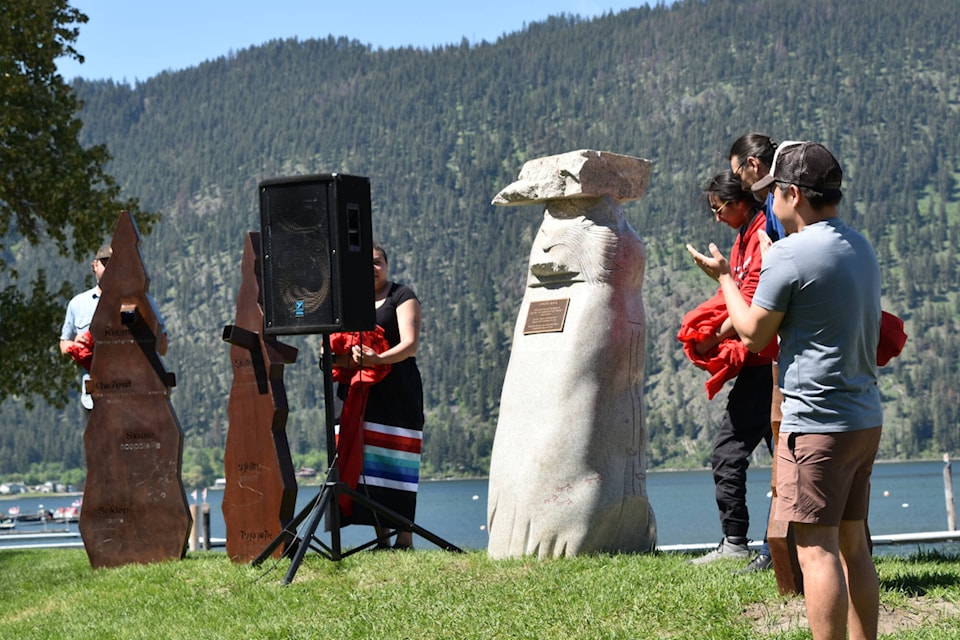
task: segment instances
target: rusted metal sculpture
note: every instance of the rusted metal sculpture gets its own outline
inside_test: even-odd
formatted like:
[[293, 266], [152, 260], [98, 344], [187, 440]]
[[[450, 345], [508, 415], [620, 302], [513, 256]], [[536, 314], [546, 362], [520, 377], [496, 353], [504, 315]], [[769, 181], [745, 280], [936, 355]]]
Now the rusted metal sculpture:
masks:
[[121, 213], [111, 244], [114, 252], [100, 283], [103, 293], [90, 328], [95, 345], [88, 390], [95, 402], [84, 435], [87, 476], [79, 528], [91, 564], [94, 568], [183, 558], [192, 521], [181, 477], [183, 433], [168, 395], [176, 383], [174, 374], [167, 371], [161, 357], [166, 351], [166, 335], [158, 312], [148, 294], [149, 279], [139, 251], [140, 236], [131, 214]]
[[777, 383], [777, 364], [774, 362], [773, 369], [774, 382], [771, 409], [771, 424], [773, 435], [774, 449], [771, 487], [773, 503], [771, 507], [767, 525], [767, 541], [770, 551], [779, 593], [783, 595], [798, 595], [803, 593], [803, 580], [798, 558], [795, 539], [791, 523], [782, 521], [776, 519], [777, 475], [777, 459], [776, 450], [779, 440], [779, 431], [782, 418], [781, 406], [783, 398]]
[[[294, 517], [297, 487], [285, 429], [288, 407], [283, 378], [284, 363], [296, 362], [297, 350], [263, 334], [264, 314], [261, 306], [260, 233], [247, 233], [241, 268], [242, 279], [237, 298], [235, 322], [223, 329], [223, 339], [230, 344], [230, 358], [234, 375], [228, 407], [229, 425], [224, 461], [226, 484], [222, 506], [226, 527], [226, 547], [228, 556], [235, 562], [248, 562], [255, 558]], [[284, 550], [278, 547], [273, 555], [278, 558]]]

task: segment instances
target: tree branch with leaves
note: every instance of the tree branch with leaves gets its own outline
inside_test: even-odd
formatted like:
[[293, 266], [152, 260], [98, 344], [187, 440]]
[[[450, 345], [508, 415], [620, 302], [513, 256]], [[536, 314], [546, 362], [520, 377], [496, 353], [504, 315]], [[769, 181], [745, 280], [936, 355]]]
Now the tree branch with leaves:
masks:
[[0, 210], [0, 273], [8, 284], [0, 292], [3, 314], [0, 323], [0, 353], [3, 357], [0, 373], [0, 401], [12, 396], [40, 397], [59, 406], [66, 402], [67, 391], [77, 375], [72, 365], [57, 350], [58, 328], [71, 292], [67, 282], [50, 283], [42, 270], [23, 283], [16, 267], [17, 252], [26, 244], [54, 249], [60, 256], [84, 263], [111, 232], [121, 210], [131, 211], [141, 231], [147, 234], [158, 215], [141, 212], [136, 198], [122, 199], [120, 186], [104, 169], [111, 158], [104, 144], [85, 148], [78, 142], [83, 124], [77, 115], [83, 106], [56, 70], [56, 60], [63, 56], [84, 60], [74, 47], [80, 28], [89, 18], [63, 0], [6, 0], [0, 7]]

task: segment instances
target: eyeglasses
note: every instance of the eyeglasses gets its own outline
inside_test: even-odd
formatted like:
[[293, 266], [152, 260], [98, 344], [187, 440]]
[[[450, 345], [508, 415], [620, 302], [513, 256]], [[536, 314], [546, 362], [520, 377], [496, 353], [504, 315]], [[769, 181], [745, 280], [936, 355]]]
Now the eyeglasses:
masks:
[[718, 207], [710, 206], [710, 210], [713, 215], [718, 217], [722, 215], [723, 209], [729, 205], [731, 201], [727, 201], [723, 203]]
[[108, 263], [109, 259], [110, 258], [99, 258], [98, 260], [101, 264], [102, 266], [106, 267]]

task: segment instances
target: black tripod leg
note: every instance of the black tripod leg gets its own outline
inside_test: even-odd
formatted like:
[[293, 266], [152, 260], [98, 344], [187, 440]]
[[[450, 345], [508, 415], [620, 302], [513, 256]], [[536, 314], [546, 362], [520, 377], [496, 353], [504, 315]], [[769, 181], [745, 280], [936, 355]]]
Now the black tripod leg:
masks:
[[[307, 551], [316, 541], [326, 548], [315, 536], [319, 523], [329, 508], [328, 521], [332, 543], [329, 559], [338, 560], [357, 551], [367, 548], [379, 539], [343, 554], [340, 545], [340, 531], [341, 525], [338, 498], [341, 494], [347, 495], [385, 518], [410, 530], [445, 550], [458, 552], [462, 550], [399, 514], [370, 499], [339, 481], [339, 473], [336, 453], [333, 444], [336, 440], [334, 426], [332, 363], [329, 334], [324, 333], [322, 337], [323, 343], [322, 367], [324, 374], [324, 387], [328, 466], [327, 480], [320, 492], [284, 529], [252, 563], [257, 567], [284, 542], [297, 543], [291, 565], [284, 579], [283, 585], [292, 582]], [[312, 514], [304, 535], [298, 538], [296, 530], [300, 523]], [[291, 550], [293, 546], [288, 546], [287, 551]]]
[[362, 504], [377, 514], [381, 515], [387, 519], [410, 529], [415, 533], [425, 538], [442, 549], [449, 551], [462, 552], [461, 549], [437, 536], [429, 531], [417, 525], [412, 521], [396, 512], [372, 500], [361, 493], [344, 485], [339, 491], [349, 496], [354, 500]]
[[299, 512], [252, 562], [252, 566], [257, 567], [273, 554], [280, 545], [296, 539], [296, 529], [299, 525], [311, 512], [316, 502], [320, 497], [319, 493]]
[[289, 584], [294, 578], [307, 550], [310, 546], [318, 526], [331, 499], [336, 493], [329, 485], [325, 485], [318, 497], [314, 511], [313, 516], [308, 524], [306, 532], [302, 537], [287, 573], [283, 581], [284, 585]]

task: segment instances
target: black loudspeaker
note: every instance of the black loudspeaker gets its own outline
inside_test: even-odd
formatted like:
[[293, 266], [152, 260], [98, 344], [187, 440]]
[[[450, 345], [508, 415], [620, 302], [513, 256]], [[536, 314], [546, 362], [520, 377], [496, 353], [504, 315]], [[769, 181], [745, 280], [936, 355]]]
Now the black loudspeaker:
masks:
[[262, 290], [265, 335], [280, 335], [373, 330], [376, 325], [374, 304], [370, 183], [366, 177], [333, 173], [264, 180], [259, 185], [261, 224]]

